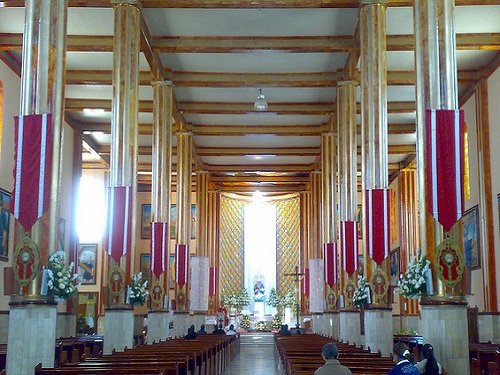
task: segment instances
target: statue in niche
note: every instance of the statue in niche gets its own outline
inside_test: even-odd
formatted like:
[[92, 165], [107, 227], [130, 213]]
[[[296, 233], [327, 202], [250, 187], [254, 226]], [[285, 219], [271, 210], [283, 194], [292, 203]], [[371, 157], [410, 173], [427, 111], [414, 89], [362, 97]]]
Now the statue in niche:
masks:
[[257, 302], [264, 302], [265, 300], [265, 283], [264, 285], [265, 280], [264, 276], [261, 274], [257, 274], [259, 275], [254, 276], [253, 284], [254, 296], [254, 301]]

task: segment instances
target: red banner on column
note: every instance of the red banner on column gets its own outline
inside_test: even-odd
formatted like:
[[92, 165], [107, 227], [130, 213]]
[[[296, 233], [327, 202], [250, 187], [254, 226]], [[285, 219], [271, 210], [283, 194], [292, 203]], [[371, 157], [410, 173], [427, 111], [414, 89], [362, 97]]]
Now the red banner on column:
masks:
[[358, 266], [358, 237], [357, 222], [353, 221], [342, 221], [340, 224], [341, 233], [340, 234], [341, 247], [343, 264], [343, 269], [347, 272], [348, 276], [352, 276], [353, 273], [357, 270]]
[[210, 267], [209, 272], [209, 296], [213, 296], [216, 295], [216, 290], [217, 272], [217, 268], [215, 267]]
[[464, 209], [464, 136], [465, 131], [463, 110], [426, 110], [426, 142], [425, 163], [426, 183], [427, 205], [429, 212], [443, 227], [448, 232], [461, 217]]
[[303, 279], [302, 280], [302, 294], [308, 297], [310, 296], [310, 283], [309, 272], [309, 268], [304, 268], [303, 272], [305, 274]]
[[181, 288], [187, 283], [188, 277], [188, 263], [189, 257], [188, 246], [183, 244], [178, 244], [176, 248], [176, 282]]
[[388, 257], [390, 250], [390, 189], [372, 189], [366, 190], [365, 195], [366, 209], [365, 207], [366, 223], [366, 246], [368, 254], [379, 266], [387, 256]]
[[23, 227], [25, 231], [29, 231], [35, 222], [42, 217], [43, 213], [49, 208], [52, 170], [53, 140], [52, 114], [41, 114], [37, 115], [15, 116], [14, 157], [14, 186], [11, 204], [11, 212]]
[[332, 288], [336, 281], [337, 269], [337, 251], [335, 243], [328, 243], [324, 245], [324, 266], [325, 282]]
[[132, 190], [130, 186], [121, 186], [117, 187], [109, 187], [108, 192], [108, 220], [107, 224], [108, 244], [108, 254], [117, 262], [119, 262], [121, 257], [127, 253], [130, 249], [131, 240], [132, 216]]
[[167, 235], [168, 223], [162, 222], [152, 222], [151, 225], [151, 240], [150, 244], [151, 264], [150, 263], [151, 270], [158, 279], [164, 271], [165, 272], [166, 268], [168, 249], [168, 242], [169, 240]]

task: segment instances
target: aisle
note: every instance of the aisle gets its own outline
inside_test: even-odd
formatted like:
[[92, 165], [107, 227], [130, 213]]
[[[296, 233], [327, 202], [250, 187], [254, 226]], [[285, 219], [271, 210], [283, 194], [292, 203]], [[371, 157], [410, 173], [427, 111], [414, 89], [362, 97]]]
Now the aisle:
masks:
[[242, 334], [240, 340], [240, 353], [232, 362], [224, 373], [226, 375], [278, 375], [277, 364], [277, 359], [275, 356], [273, 336], [272, 334]]

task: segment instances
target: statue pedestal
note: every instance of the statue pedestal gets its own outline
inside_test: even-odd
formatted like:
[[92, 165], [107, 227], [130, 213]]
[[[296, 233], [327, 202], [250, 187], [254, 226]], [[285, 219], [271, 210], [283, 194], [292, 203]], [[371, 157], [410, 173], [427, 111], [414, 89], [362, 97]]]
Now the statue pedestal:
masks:
[[148, 344], [155, 342], [164, 341], [168, 338], [169, 334], [169, 311], [165, 310], [154, 310], [148, 312], [148, 323], [146, 340]]
[[339, 316], [340, 326], [339, 335], [339, 339], [344, 342], [348, 342], [351, 344], [355, 344], [359, 347], [361, 343], [360, 326], [360, 312], [355, 310], [346, 310], [344, 311], [340, 311]]
[[34, 374], [34, 368], [38, 363], [42, 363], [42, 367], [54, 368], [55, 343], [57, 311], [57, 305], [54, 303], [39, 301], [24, 302], [10, 304], [6, 371], [7, 375], [29, 374]]
[[470, 374], [469, 363], [467, 308], [466, 303], [458, 303], [456, 304], [421, 304], [422, 330], [422, 334], [424, 337], [424, 341], [429, 343], [433, 346], [435, 356], [449, 374], [460, 375]]
[[114, 348], [117, 351], [124, 351], [125, 348], [133, 348], [134, 316], [134, 312], [131, 306], [112, 306], [105, 309], [105, 314], [104, 319], [105, 323], [104, 328], [104, 343], [103, 354], [111, 354]]
[[365, 329], [365, 347], [370, 347], [372, 353], [380, 350], [383, 356], [389, 356], [393, 349], [393, 339], [392, 316], [392, 308], [387, 308], [383, 307], [377, 308], [367, 308], [364, 313]]

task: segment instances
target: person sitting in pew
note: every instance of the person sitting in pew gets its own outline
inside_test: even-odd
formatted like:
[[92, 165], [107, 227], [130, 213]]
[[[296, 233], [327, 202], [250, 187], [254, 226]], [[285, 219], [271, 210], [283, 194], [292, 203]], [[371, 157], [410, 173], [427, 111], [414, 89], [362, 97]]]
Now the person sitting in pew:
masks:
[[186, 334], [184, 337], [184, 338], [189, 340], [192, 339], [196, 339], [197, 335], [195, 331], [195, 329], [193, 325], [192, 326], [188, 328], [187, 336]]
[[422, 353], [423, 359], [415, 364], [415, 365], [420, 372], [420, 374], [431, 375], [438, 375], [442, 374], [442, 367], [437, 361], [434, 356], [433, 349], [432, 345], [428, 344], [424, 344], [422, 348]]
[[279, 333], [280, 336], [291, 336], [291, 333], [289, 329], [287, 324], [283, 325], [282, 325], [280, 330]]
[[218, 335], [225, 334], [225, 332], [222, 326], [222, 323], [221, 325], [220, 323], [218, 327], [217, 325], [212, 333], [213, 334]]
[[396, 365], [387, 375], [419, 375], [420, 373], [418, 369], [408, 360], [410, 353], [408, 349], [407, 345], [401, 342], [397, 342], [393, 348], [393, 359], [395, 363], [396, 361]]
[[340, 364], [338, 360], [339, 353], [337, 346], [333, 343], [326, 343], [322, 348], [322, 356], [325, 361], [325, 365], [324, 365], [315, 371], [314, 375], [352, 375], [352, 372], [346, 367]]
[[205, 330], [205, 326], [203, 323], [200, 328], [201, 329], [197, 331], [197, 334], [200, 335], [205, 335], [208, 333]]
[[234, 326], [232, 323], [229, 327], [228, 331], [224, 334], [229, 335], [237, 335], [237, 333], [234, 328]]

